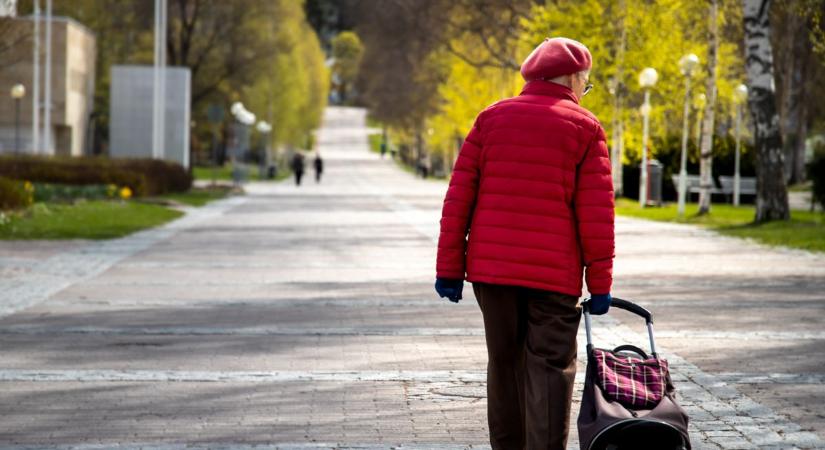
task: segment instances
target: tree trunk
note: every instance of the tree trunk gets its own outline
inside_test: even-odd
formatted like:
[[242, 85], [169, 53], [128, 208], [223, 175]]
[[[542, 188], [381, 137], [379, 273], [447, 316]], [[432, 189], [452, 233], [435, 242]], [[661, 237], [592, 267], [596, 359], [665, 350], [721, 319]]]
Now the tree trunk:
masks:
[[[794, 159], [793, 164], [793, 174], [791, 178], [793, 182], [800, 183], [807, 180], [806, 149], [806, 140], [808, 133], [808, 124], [810, 120], [808, 112], [808, 104], [805, 102], [801, 102], [800, 110], [800, 115], [801, 119], [798, 124], [797, 133], [798, 139], [795, 147], [793, 150]], [[804, 96], [808, 96], [807, 92], [805, 92]]]
[[[801, 183], [806, 179], [805, 156], [805, 143], [808, 119], [806, 104], [804, 100], [808, 96], [807, 89], [806, 76], [809, 72], [808, 67], [810, 62], [812, 50], [810, 44], [808, 27], [805, 20], [796, 20], [799, 26], [794, 36], [793, 56], [795, 60], [794, 69], [792, 73], [792, 89], [791, 93], [795, 108], [794, 111], [796, 115], [793, 127], [788, 131], [793, 134], [793, 139], [789, 144], [786, 155], [790, 156], [791, 160], [789, 178], [790, 183]], [[798, 14], [794, 13], [795, 17], [799, 18]]]
[[620, 0], [619, 7], [621, 17], [620, 24], [621, 29], [619, 45], [617, 51], [617, 71], [615, 77], [615, 97], [612, 147], [613, 145], [612, 171], [614, 194], [617, 198], [623, 195], [623, 168], [622, 164], [623, 146], [623, 118], [621, 114], [623, 110], [623, 101], [624, 89], [623, 76], [624, 56], [626, 49], [626, 26], [625, 22], [626, 12], [626, 5], [625, 0]]
[[784, 30], [779, 40], [774, 36], [772, 45], [778, 45], [779, 49], [775, 63], [775, 73], [780, 121], [780, 131], [782, 135], [787, 182], [791, 184], [805, 181], [805, 169], [804, 158], [807, 117], [806, 104], [806, 85], [805, 81], [812, 52], [809, 37], [809, 29], [806, 18], [802, 16], [803, 12], [790, 6], [783, 8], [775, 17], [780, 22], [773, 25]]
[[774, 220], [789, 220], [789, 207], [784, 172], [784, 162], [781, 137], [773, 81], [773, 61], [770, 37], [770, 27], [769, 14], [770, 0], [743, 0], [744, 8], [744, 18], [746, 69], [748, 84], [748, 105], [753, 118], [756, 155], [757, 192], [755, 222], [759, 223]]
[[717, 78], [716, 71], [719, 41], [718, 36], [718, 0], [711, 0], [709, 14], [708, 37], [708, 56], [706, 93], [707, 97], [704, 114], [703, 132], [700, 150], [700, 189], [698, 214], [705, 214], [710, 212], [711, 206], [711, 191], [713, 186], [712, 169], [712, 160], [715, 108], [717, 93], [716, 82]]

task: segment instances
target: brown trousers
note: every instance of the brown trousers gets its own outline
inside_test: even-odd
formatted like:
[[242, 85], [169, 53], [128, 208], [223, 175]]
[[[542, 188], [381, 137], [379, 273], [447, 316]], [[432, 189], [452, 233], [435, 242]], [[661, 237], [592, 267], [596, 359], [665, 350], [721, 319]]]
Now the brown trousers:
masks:
[[570, 413], [576, 368], [577, 334], [581, 313], [576, 297], [537, 289], [479, 283], [474, 283], [473, 288], [483, 316], [488, 357], [487, 389], [488, 399], [488, 420], [491, 445], [494, 450], [562, 450], [566, 448], [570, 419]]

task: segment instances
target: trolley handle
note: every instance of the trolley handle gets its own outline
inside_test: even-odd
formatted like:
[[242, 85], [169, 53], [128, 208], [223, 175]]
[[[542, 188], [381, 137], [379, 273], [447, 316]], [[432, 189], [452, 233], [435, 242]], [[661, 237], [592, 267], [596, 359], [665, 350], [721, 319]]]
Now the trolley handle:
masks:
[[611, 307], [614, 307], [628, 311], [642, 317], [649, 324], [653, 323], [652, 314], [648, 310], [643, 307], [629, 301], [619, 298], [613, 297], [611, 303]]
[[[651, 353], [654, 357], [658, 357], [653, 334], [653, 327], [652, 314], [646, 309], [632, 302], [619, 298], [613, 297], [610, 306], [625, 310], [640, 316], [646, 320], [646, 323]], [[582, 306], [585, 320], [585, 324], [588, 352], [593, 348], [591, 319], [590, 310], [590, 300], [589, 298], [582, 302]]]
[[[644, 318], [648, 324], [653, 323], [652, 314], [646, 309], [632, 302], [619, 298], [613, 297], [610, 306], [628, 311]], [[587, 298], [582, 304], [585, 312], [590, 313], [590, 305], [591, 299]]]

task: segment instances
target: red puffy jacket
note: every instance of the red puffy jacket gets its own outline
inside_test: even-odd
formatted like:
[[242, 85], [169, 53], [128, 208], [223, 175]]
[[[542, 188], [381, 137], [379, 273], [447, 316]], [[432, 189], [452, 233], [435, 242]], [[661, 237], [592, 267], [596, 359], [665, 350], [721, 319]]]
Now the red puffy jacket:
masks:
[[520, 95], [494, 104], [479, 114], [460, 151], [443, 206], [437, 258], [437, 278], [464, 279], [470, 281], [535, 288], [577, 296], [581, 295], [583, 267], [590, 294], [606, 294], [611, 290], [614, 252], [614, 199], [610, 163], [603, 129], [596, 118], [579, 104], [571, 89], [549, 81], [533, 80], [526, 84]]

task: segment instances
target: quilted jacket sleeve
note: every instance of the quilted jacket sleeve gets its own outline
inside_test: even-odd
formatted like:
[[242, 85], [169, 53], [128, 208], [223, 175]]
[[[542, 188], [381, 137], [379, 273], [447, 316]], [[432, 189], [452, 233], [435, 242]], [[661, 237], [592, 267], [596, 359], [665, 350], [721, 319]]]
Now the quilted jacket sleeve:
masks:
[[464, 142], [457, 158], [443, 205], [437, 255], [436, 270], [438, 278], [453, 279], [465, 279], [465, 265], [466, 241], [474, 205], [476, 200], [480, 168], [479, 163], [482, 148], [480, 126], [481, 120], [479, 116]]
[[584, 156], [577, 169], [577, 178], [574, 204], [583, 263], [585, 267], [585, 281], [591, 295], [609, 293], [611, 289], [613, 260], [615, 255], [614, 222], [614, 196], [610, 162], [604, 132], [600, 125], [596, 125], [597, 129], [586, 150]]

